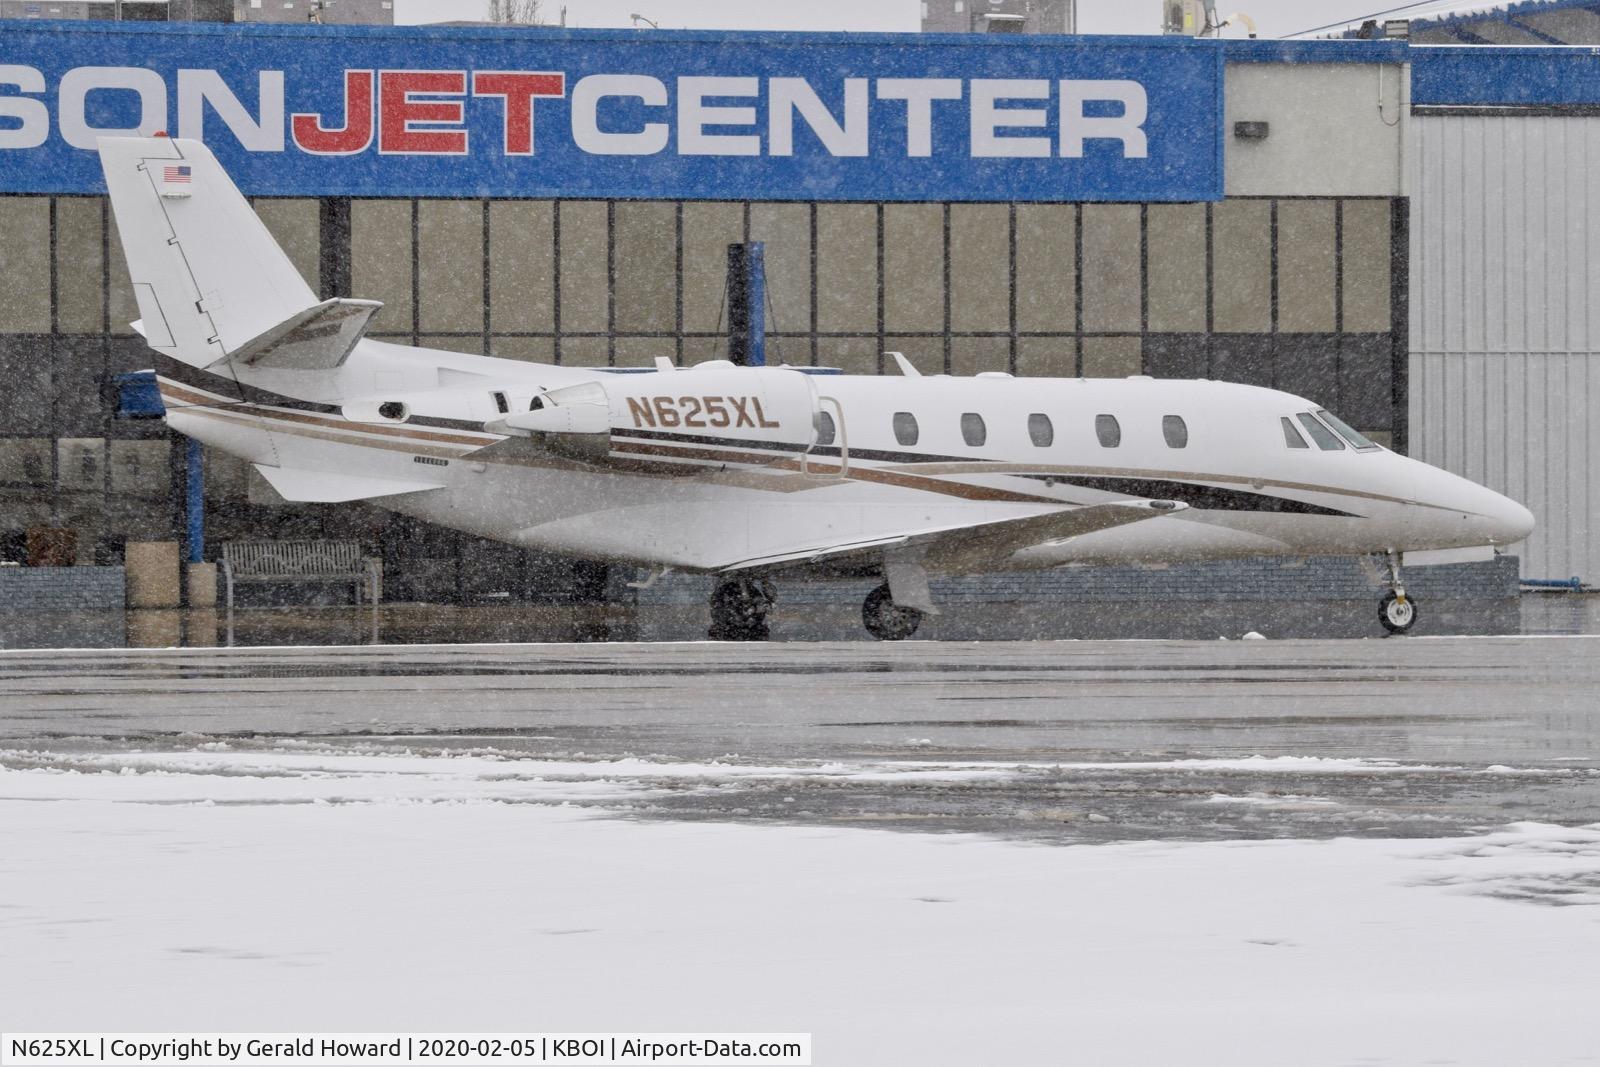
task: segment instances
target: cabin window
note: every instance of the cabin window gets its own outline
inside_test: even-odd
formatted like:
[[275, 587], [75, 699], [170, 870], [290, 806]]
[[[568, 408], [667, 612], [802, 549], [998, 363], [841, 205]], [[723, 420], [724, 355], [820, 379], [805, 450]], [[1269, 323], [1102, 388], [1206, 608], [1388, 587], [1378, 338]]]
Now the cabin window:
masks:
[[509, 406], [505, 392], [496, 391], [491, 394], [498, 412], [504, 414], [509, 412]]
[[1100, 443], [1103, 447], [1114, 448], [1120, 446], [1121, 436], [1120, 424], [1114, 415], [1107, 414], [1098, 414], [1095, 423], [1097, 435]]
[[1292, 449], [1306, 449], [1310, 447], [1304, 438], [1296, 429], [1292, 421], [1287, 417], [1281, 417], [1280, 421], [1286, 446]]
[[836, 426], [832, 414], [822, 410], [819, 414], [817, 436], [817, 444], [826, 446], [834, 443], [836, 435]]
[[909, 447], [917, 444], [919, 437], [919, 430], [917, 421], [914, 415], [908, 412], [896, 412], [893, 416], [892, 425], [897, 442], [901, 445]]
[[1297, 417], [1319, 448], [1326, 451], [1343, 450], [1345, 446], [1342, 440], [1309, 413], [1301, 413]]
[[1053, 443], [1054, 434], [1053, 425], [1048, 415], [1041, 413], [1033, 413], [1028, 416], [1028, 429], [1030, 438], [1033, 444], [1038, 447], [1050, 447]]
[[1186, 447], [1188, 442], [1188, 433], [1185, 420], [1181, 416], [1173, 415], [1165, 415], [1162, 421], [1163, 434], [1167, 445], [1171, 448], [1177, 449]]
[[986, 426], [982, 417], [976, 413], [963, 413], [960, 418], [961, 430], [964, 441], [969, 447], [980, 447], [986, 443]]
[[1355, 448], [1362, 451], [1379, 449], [1380, 446], [1349, 426], [1326, 410], [1318, 410], [1317, 414], [1329, 425]]

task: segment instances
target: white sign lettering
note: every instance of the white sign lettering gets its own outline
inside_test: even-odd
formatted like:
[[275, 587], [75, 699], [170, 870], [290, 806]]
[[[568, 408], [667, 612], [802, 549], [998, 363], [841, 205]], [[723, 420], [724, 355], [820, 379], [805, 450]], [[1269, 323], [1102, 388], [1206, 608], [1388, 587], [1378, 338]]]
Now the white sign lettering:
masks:
[[647, 155], [659, 153], [667, 147], [670, 132], [667, 123], [646, 123], [636, 132], [607, 132], [599, 129], [597, 113], [600, 100], [609, 97], [626, 97], [640, 99], [646, 106], [665, 106], [668, 101], [668, 92], [664, 84], [656, 78], [637, 75], [592, 75], [579, 80], [572, 92], [572, 133], [575, 144], [585, 152], [598, 155]]
[[[656, 76], [602, 72], [583, 77], [572, 86], [569, 115], [571, 144], [594, 156], [650, 156], [675, 148], [680, 156], [788, 157], [820, 151], [835, 157], [867, 157], [872, 149], [874, 121], [894, 123], [893, 105], [904, 105], [904, 157], [916, 160], [964, 150], [973, 158], [1083, 158], [1091, 140], [1129, 160], [1149, 158], [1147, 90], [1135, 80], [896, 78], [841, 78], [837, 112], [823, 101], [812, 82], [799, 77], [684, 76], [671, 85]], [[534, 155], [534, 101], [566, 96], [566, 74], [558, 71], [344, 70], [343, 98], [285, 117], [285, 71], [257, 71], [254, 114], [216, 70], [183, 68], [176, 72], [176, 134], [201, 139], [209, 118], [217, 120], [241, 147], [252, 152], [284, 152], [287, 146], [311, 155], [468, 155], [475, 151], [469, 129], [496, 122], [505, 157]], [[92, 151], [99, 135], [149, 135], [169, 128], [169, 85], [160, 74], [147, 68], [86, 66], [69, 69], [57, 85], [55, 121], [61, 138], [74, 148]], [[49, 140], [51, 125], [47, 80], [36, 66], [0, 64], [0, 86], [17, 90], [0, 95], [0, 149], [36, 149]], [[89, 98], [96, 91], [136, 95], [139, 123], [125, 128], [91, 126]], [[952, 108], [965, 98], [968, 144], [935, 145], [935, 107]], [[635, 128], [602, 129], [600, 114], [605, 100], [636, 100], [650, 118], [624, 122]], [[796, 147], [796, 119], [810, 132]], [[896, 138], [878, 154], [901, 152]], [[875, 115], [872, 100], [888, 102]]]
[[711, 134], [706, 132], [706, 126], [755, 126], [756, 108], [705, 104], [706, 97], [756, 98], [759, 94], [760, 80], [754, 77], [679, 77], [678, 82], [678, 152], [683, 155], [757, 156], [761, 153], [760, 135]]

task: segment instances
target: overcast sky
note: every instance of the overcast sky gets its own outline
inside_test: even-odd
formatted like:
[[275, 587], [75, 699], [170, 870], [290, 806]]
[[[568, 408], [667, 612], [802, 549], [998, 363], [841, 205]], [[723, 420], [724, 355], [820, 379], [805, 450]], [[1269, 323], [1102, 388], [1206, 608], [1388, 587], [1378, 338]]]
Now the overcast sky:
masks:
[[[684, 28], [908, 32], [920, 29], [920, 0], [566, 0], [568, 25], [582, 27], [629, 27], [631, 13], [642, 14], [666, 28]], [[1225, 14], [1239, 9], [1254, 19], [1262, 37], [1281, 37], [1327, 23], [1370, 15], [1388, 3], [1402, 3], [1406, 0], [1222, 0], [1218, 9]], [[1161, 0], [1079, 0], [1079, 23], [1082, 32], [1130, 34], [1159, 32]], [[486, 5], [480, 0], [396, 0], [397, 22], [408, 23], [481, 18]], [[544, 0], [552, 20], [558, 16], [562, 0]], [[1244, 36], [1241, 30], [1229, 29], [1225, 36]]]

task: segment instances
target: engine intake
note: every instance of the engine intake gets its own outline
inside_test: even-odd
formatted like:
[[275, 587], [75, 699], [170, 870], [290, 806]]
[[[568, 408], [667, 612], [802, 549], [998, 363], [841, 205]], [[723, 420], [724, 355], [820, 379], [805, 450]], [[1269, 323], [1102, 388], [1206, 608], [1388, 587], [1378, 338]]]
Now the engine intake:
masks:
[[607, 376], [542, 394], [529, 409], [485, 424], [486, 431], [512, 436], [537, 437], [554, 451], [593, 461], [602, 455], [616, 461], [647, 456], [669, 459], [715, 459], [724, 454], [731, 465], [763, 465], [808, 452], [815, 445], [821, 416], [815, 385], [809, 376], [788, 368], [738, 367], [723, 360], [680, 371]]

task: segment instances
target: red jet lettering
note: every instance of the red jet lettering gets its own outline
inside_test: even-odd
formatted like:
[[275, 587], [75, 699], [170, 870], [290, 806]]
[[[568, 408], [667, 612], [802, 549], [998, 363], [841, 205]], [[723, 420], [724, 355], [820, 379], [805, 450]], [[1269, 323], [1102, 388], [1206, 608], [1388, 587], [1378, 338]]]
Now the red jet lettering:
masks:
[[499, 97], [504, 100], [504, 151], [507, 156], [525, 156], [534, 154], [534, 99], [538, 97], [561, 97], [565, 95], [565, 78], [563, 73], [478, 71], [473, 74], [473, 95]]
[[[468, 80], [466, 71], [346, 70], [344, 90], [344, 125], [330, 128], [320, 113], [294, 113], [290, 124], [292, 139], [301, 150], [317, 155], [348, 155], [366, 151], [376, 138], [380, 153], [406, 155], [467, 155], [470, 136], [465, 127]], [[503, 111], [503, 150], [507, 156], [527, 156], [535, 153], [534, 100], [540, 97], [564, 97], [566, 76], [560, 72], [477, 71], [471, 78], [471, 96], [499, 98]]]
[[309, 153], [323, 155], [346, 155], [362, 152], [370, 146], [373, 138], [373, 95], [374, 75], [372, 70], [346, 70], [345, 74], [344, 105], [345, 122], [343, 127], [331, 129], [324, 126], [322, 115], [297, 113], [291, 119], [292, 138], [299, 148]]
[[382, 154], [463, 155], [468, 152], [468, 132], [464, 129], [413, 128], [416, 123], [461, 126], [464, 119], [464, 100], [414, 99], [418, 97], [464, 96], [466, 92], [466, 71], [382, 71], [380, 75], [379, 102], [379, 149]]

